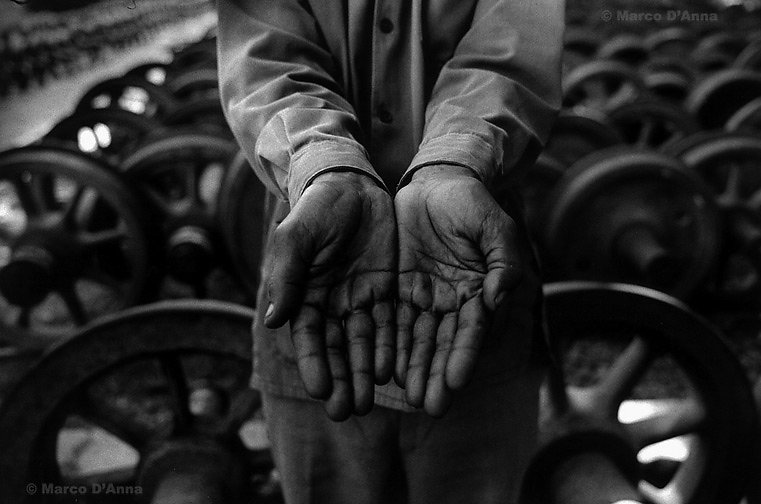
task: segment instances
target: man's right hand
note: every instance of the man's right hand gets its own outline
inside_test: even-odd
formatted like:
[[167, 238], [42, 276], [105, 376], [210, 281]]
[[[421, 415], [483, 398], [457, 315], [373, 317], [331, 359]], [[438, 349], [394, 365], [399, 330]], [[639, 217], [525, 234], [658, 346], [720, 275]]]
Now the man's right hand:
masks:
[[373, 407], [375, 383], [382, 384], [390, 380], [394, 364], [397, 237], [393, 203], [389, 194], [367, 175], [342, 171], [321, 174], [313, 180], [286, 218], [274, 231], [272, 257], [266, 276], [270, 302], [265, 317], [267, 328], [279, 327], [289, 321], [299, 372], [310, 397], [324, 400], [327, 413], [333, 420], [343, 420], [353, 413], [364, 415]]

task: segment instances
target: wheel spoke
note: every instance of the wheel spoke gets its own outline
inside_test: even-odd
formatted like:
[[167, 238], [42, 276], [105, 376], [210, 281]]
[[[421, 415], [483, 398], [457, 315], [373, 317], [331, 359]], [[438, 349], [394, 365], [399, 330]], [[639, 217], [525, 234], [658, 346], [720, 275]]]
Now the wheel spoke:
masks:
[[635, 440], [638, 450], [655, 443], [697, 431], [702, 425], [706, 418], [706, 412], [700, 402], [694, 399], [677, 399], [664, 411], [637, 422], [624, 425], [625, 430], [629, 433], [630, 437]]
[[74, 285], [70, 284], [57, 290], [63, 300], [72, 318], [77, 325], [85, 325], [88, 321], [88, 319], [83, 305]]
[[186, 432], [190, 430], [192, 426], [192, 417], [189, 408], [189, 391], [185, 375], [180, 358], [176, 355], [168, 354], [159, 357], [161, 368], [166, 378], [173, 401], [173, 407], [175, 415], [175, 432], [180, 433]]
[[648, 119], [643, 122], [636, 140], [635, 145], [639, 147], [644, 147], [650, 145], [655, 128], [655, 123], [653, 119]]
[[98, 268], [91, 268], [84, 272], [83, 277], [84, 278], [107, 288], [116, 294], [119, 298], [123, 297], [124, 286], [115, 278]]
[[740, 197], [742, 182], [742, 174], [741, 169], [738, 165], [733, 163], [728, 168], [727, 177], [724, 188], [720, 196], [734, 202]]
[[592, 108], [599, 109], [603, 109], [607, 103], [610, 97], [609, 94], [605, 88], [605, 83], [598, 81], [589, 81], [582, 85], [583, 94], [587, 97], [584, 101]]
[[183, 173], [185, 185], [185, 197], [184, 199], [190, 202], [192, 206], [196, 206], [201, 203], [199, 181], [199, 171], [203, 169], [203, 163], [199, 161], [200, 166], [194, 165], [184, 170]]
[[747, 205], [752, 209], [757, 212], [761, 213], [761, 187], [757, 188], [747, 199]]
[[663, 143], [673, 143], [682, 139], [683, 138], [685, 138], [686, 134], [682, 131], [677, 129], [673, 131]]
[[85, 186], [79, 186], [74, 194], [63, 208], [62, 216], [62, 220], [66, 226], [70, 228], [74, 226], [75, 222], [75, 217], [80, 204], [86, 191]]
[[673, 478], [664, 488], [659, 489], [646, 482], [641, 482], [639, 488], [644, 497], [655, 504], [685, 504], [692, 498], [696, 496], [696, 491], [704, 472], [704, 468], [708, 455], [706, 447], [693, 438], [690, 444], [688, 457], [680, 466]]
[[244, 423], [250, 419], [253, 415], [261, 406], [261, 398], [260, 393], [252, 389], [245, 389], [239, 393], [234, 397], [230, 406], [227, 422], [227, 430], [230, 432], [236, 432]]
[[34, 180], [26, 181], [20, 178], [15, 178], [11, 180], [15, 188], [18, 199], [22, 207], [28, 216], [39, 217], [43, 212], [44, 206], [40, 199], [40, 195], [37, 191], [33, 190], [32, 184]]
[[159, 192], [159, 191], [152, 187], [145, 185], [144, 188], [144, 193], [153, 204], [163, 213], [167, 215], [174, 213], [173, 210], [173, 205], [168, 201], [166, 197]]
[[125, 443], [141, 452], [146, 447], [149, 436], [145, 430], [136, 425], [125, 417], [116, 419], [100, 405], [89, 399], [87, 396], [83, 395], [76, 402], [74, 413], [89, 423], [104, 430]]
[[642, 337], [635, 337], [613, 363], [602, 380], [594, 389], [594, 396], [593, 403], [611, 416], [617, 415], [619, 405], [647, 370], [653, 359], [653, 351], [649, 344]]
[[92, 232], [83, 232], [79, 234], [79, 243], [88, 248], [96, 248], [103, 245], [110, 244], [121, 241], [128, 237], [128, 232], [121, 223], [116, 228]]
[[17, 318], [16, 325], [20, 327], [25, 329], [30, 327], [31, 317], [31, 308], [25, 307], [20, 310]]

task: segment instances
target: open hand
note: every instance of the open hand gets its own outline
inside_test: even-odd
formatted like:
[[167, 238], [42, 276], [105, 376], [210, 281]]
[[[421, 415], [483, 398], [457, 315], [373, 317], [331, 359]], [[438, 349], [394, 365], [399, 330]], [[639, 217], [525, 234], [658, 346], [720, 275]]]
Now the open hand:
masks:
[[472, 376], [483, 338], [490, 328], [492, 313], [504, 297], [516, 287], [520, 280], [522, 271], [515, 239], [515, 223], [500, 207], [484, 186], [469, 169], [455, 166], [438, 165], [422, 168], [415, 173], [410, 183], [400, 190], [395, 199], [399, 241], [399, 262], [397, 324], [397, 348], [395, 378], [399, 385], [406, 388], [406, 402], [435, 416], [443, 415], [450, 405], [452, 392], [465, 386]]
[[291, 335], [300, 374], [309, 396], [324, 400], [327, 413], [333, 420], [343, 420], [353, 413], [364, 415], [373, 407], [375, 382], [381, 384], [390, 380], [394, 364], [394, 305], [396, 282], [396, 228], [393, 205], [389, 194], [366, 175], [350, 172], [330, 172], [319, 175], [307, 188], [289, 214], [274, 231], [271, 267], [267, 274], [270, 303], [264, 323], [273, 329], [291, 321]]

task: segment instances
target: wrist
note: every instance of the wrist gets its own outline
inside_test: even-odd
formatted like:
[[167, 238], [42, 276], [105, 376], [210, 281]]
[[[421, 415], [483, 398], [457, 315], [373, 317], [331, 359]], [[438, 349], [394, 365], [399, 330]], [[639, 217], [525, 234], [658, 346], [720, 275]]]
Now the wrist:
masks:
[[316, 183], [323, 183], [332, 185], [336, 184], [349, 185], [357, 187], [378, 188], [386, 190], [384, 186], [376, 178], [365, 172], [352, 169], [353, 168], [336, 167], [336, 168], [321, 172], [314, 177], [307, 185], [307, 187]]
[[465, 177], [480, 180], [476, 173], [471, 169], [460, 165], [446, 164], [433, 164], [421, 167], [412, 174], [410, 181], [426, 180], [433, 179], [446, 179], [461, 178]]

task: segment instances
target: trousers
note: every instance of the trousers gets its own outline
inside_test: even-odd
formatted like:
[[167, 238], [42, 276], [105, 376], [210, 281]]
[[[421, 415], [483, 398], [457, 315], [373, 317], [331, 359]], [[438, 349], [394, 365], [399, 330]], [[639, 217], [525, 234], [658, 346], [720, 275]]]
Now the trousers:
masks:
[[408, 412], [377, 406], [364, 417], [353, 416], [343, 422], [334, 422], [327, 418], [320, 402], [263, 393], [263, 405], [275, 462], [280, 472], [286, 504], [518, 504], [522, 477], [536, 448], [539, 385], [543, 375], [543, 367], [536, 365], [506, 380], [468, 387], [457, 393], [451, 408], [443, 418], [433, 418], [421, 411]]

